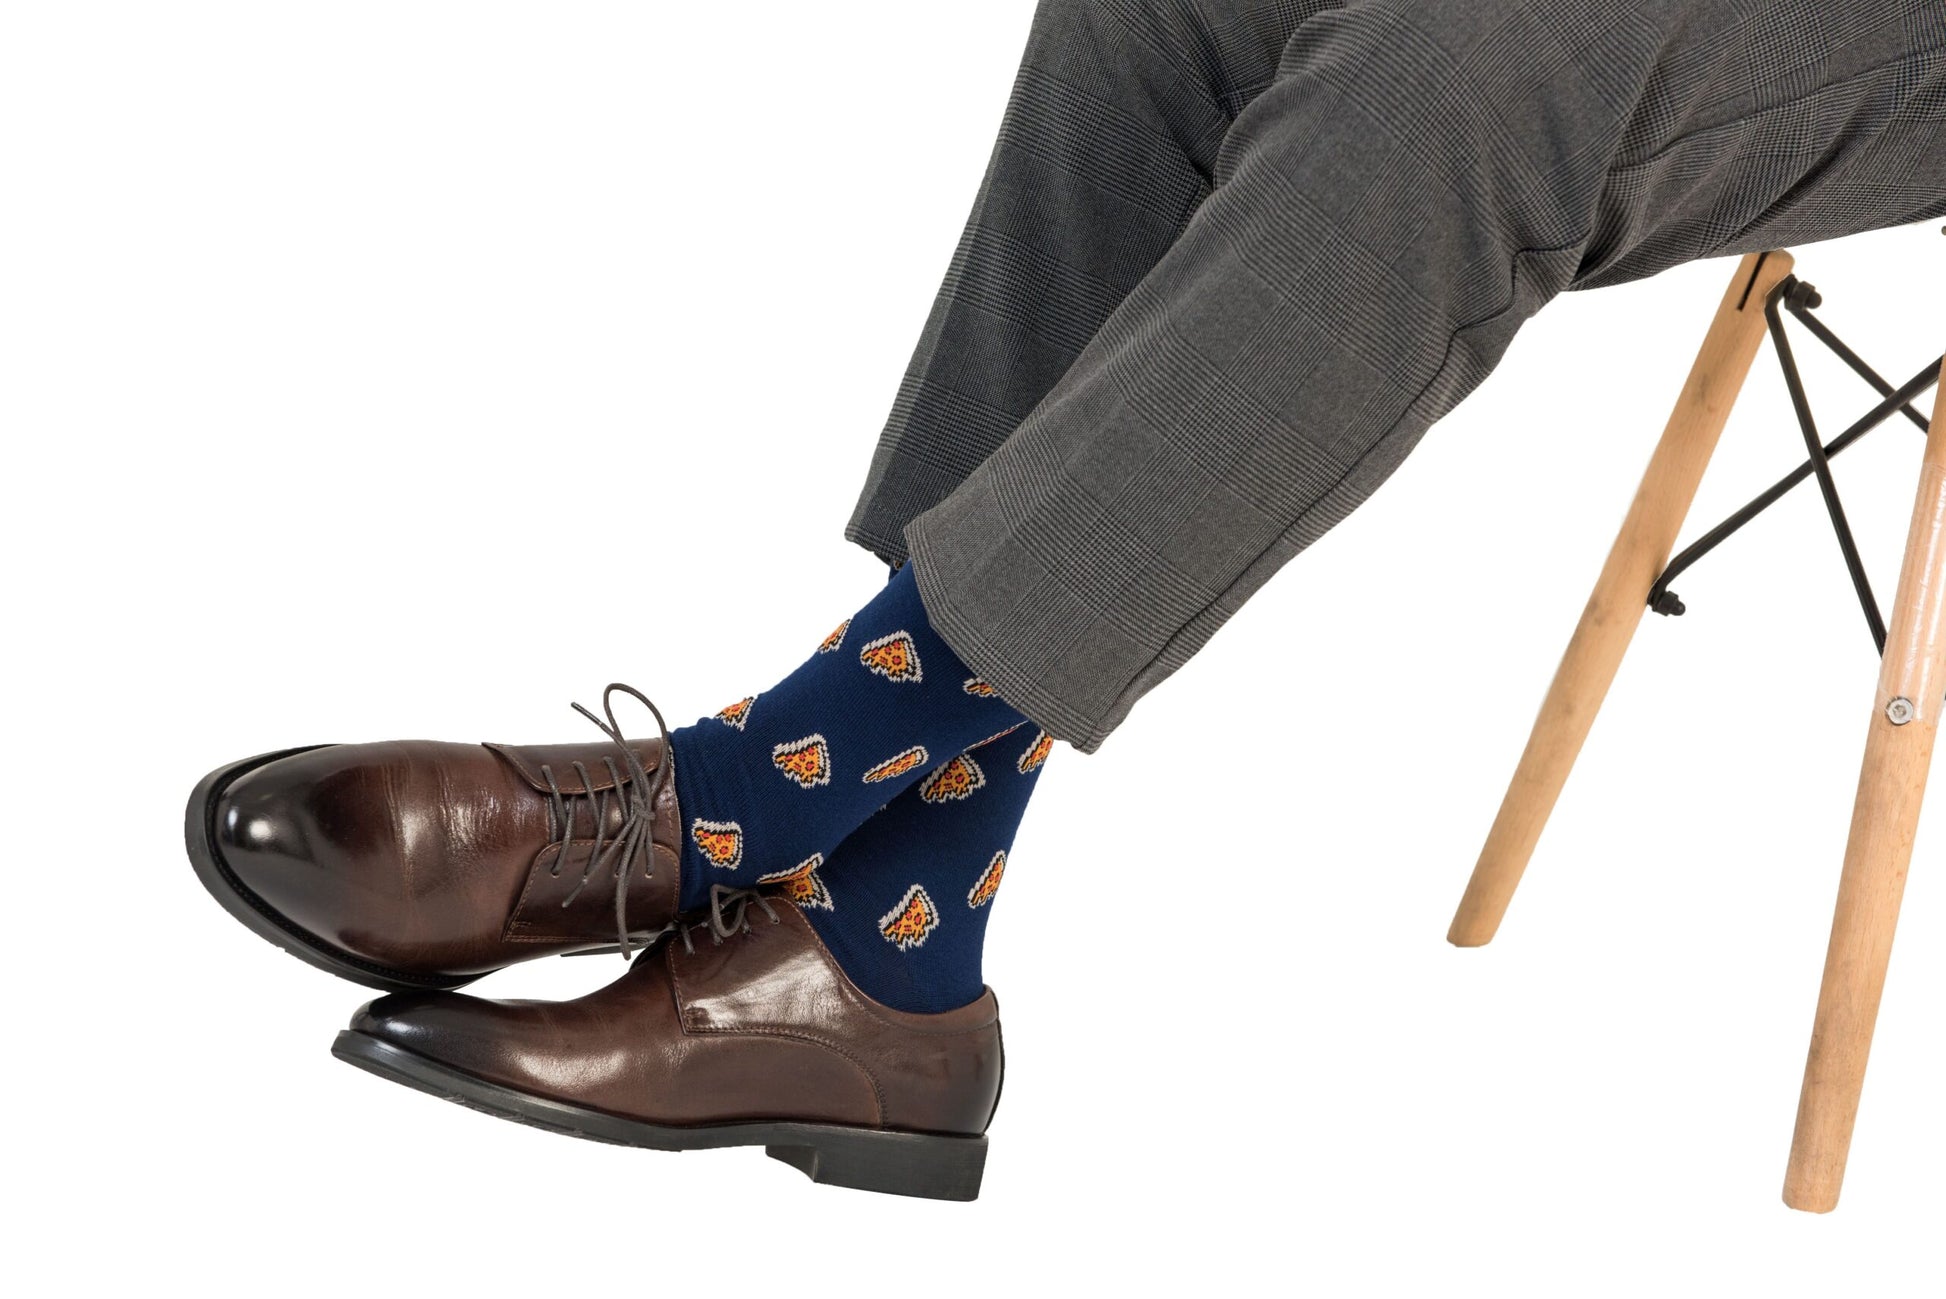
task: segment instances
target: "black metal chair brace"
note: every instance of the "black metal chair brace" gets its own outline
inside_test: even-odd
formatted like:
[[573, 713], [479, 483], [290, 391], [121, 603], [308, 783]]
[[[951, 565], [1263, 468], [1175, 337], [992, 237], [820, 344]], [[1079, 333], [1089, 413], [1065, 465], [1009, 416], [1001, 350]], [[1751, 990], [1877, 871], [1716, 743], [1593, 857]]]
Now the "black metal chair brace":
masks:
[[[1886, 626], [1852, 533], [1830, 466], [1832, 459], [1896, 414], [1903, 414], [1925, 435], [1931, 422], [1911, 402], [1939, 383], [1944, 357], [1937, 359], [1896, 389], [1814, 314], [1823, 299], [1814, 286], [1790, 274], [1766, 297], [1765, 312], [1769, 336], [1781, 366], [1808, 453], [1806, 461], [1675, 556], [1651, 588], [1647, 606], [1665, 617], [1685, 614], [1686, 606], [1670, 587], [1671, 582], [1810, 476], [1817, 479], [1843, 556], [1878, 651], [1883, 655], [1887, 637]], [[1818, 430], [1783, 320], [1785, 310], [1882, 396], [1880, 401], [1837, 437], [1826, 443]]]

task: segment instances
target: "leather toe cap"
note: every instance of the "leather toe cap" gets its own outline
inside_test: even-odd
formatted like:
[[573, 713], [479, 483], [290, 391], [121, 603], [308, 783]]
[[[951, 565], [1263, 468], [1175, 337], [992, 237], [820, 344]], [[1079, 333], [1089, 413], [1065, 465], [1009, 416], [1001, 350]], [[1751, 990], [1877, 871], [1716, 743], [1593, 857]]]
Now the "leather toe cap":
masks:
[[[354, 1013], [348, 1026], [351, 1031], [422, 1054], [438, 1056], [436, 1047], [454, 1019], [465, 1020], [464, 1006], [478, 1000], [458, 994], [426, 993], [403, 993], [384, 996], [365, 1003]], [[456, 1017], [443, 1003], [457, 1000], [462, 1008]]]
[[545, 1069], [536, 1072], [536, 1039], [545, 1041], [548, 1034], [535, 1032], [547, 1009], [538, 1003], [497, 1001], [453, 992], [391, 994], [365, 1004], [351, 1017], [350, 1031], [436, 1062], [501, 1084], [532, 1089], [547, 1082]]
[[215, 801], [211, 827], [213, 846], [223, 862], [244, 886], [280, 911], [304, 910], [304, 896], [315, 889], [317, 877], [330, 846], [320, 841], [315, 794], [320, 762], [312, 755], [329, 750], [313, 750], [276, 759], [237, 777]]
[[302, 827], [285, 797], [257, 787], [247, 787], [242, 790], [231, 790], [217, 800], [214, 830], [215, 842], [225, 862], [247, 884], [269, 883], [294, 864], [314, 861], [314, 854]]
[[245, 888], [290, 920], [329, 942], [342, 942], [398, 900], [402, 884], [397, 854], [395, 816], [390, 801], [390, 769], [380, 759], [386, 756], [383, 746], [331, 746], [290, 753], [235, 777], [214, 802], [211, 830], [214, 851]]

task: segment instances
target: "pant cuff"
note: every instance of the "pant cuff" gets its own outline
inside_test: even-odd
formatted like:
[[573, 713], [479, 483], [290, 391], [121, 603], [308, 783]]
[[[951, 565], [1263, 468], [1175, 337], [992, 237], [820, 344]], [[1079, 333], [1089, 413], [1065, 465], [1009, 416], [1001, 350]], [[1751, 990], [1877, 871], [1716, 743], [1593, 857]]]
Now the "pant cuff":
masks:
[[843, 531], [846, 540], [866, 549], [888, 565], [896, 567], [910, 558], [904, 539], [896, 535], [886, 535], [881, 531], [853, 521]]
[[1033, 673], [1019, 669], [1004, 645], [992, 639], [961, 611], [962, 603], [955, 599], [951, 582], [942, 576], [923, 528], [916, 520], [908, 529], [905, 543], [930, 626], [975, 673], [994, 687], [1002, 699], [1045, 732], [1084, 753], [1095, 753], [1114, 727], [1078, 711], [1045, 688]]

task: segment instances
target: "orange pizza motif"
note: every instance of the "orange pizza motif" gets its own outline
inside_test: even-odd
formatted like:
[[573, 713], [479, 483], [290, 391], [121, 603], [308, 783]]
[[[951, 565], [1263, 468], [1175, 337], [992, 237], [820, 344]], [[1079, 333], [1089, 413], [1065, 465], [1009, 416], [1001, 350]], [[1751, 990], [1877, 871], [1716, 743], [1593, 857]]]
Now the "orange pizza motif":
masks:
[[963, 753], [942, 765], [921, 781], [918, 787], [921, 799], [932, 804], [963, 800], [985, 785], [984, 773], [970, 755]]
[[1004, 851], [996, 853], [967, 896], [969, 908], [977, 909], [991, 902], [999, 887], [1006, 868], [1006, 855]]
[[914, 640], [907, 631], [899, 631], [866, 643], [861, 649], [860, 662], [873, 672], [892, 681], [918, 683], [922, 678], [919, 658]]
[[773, 748], [772, 761], [779, 771], [803, 788], [808, 789], [829, 784], [831, 779], [831, 759], [828, 745], [822, 734], [814, 734], [798, 740], [777, 745]]
[[908, 951], [919, 948], [939, 925], [939, 915], [933, 901], [922, 886], [914, 883], [895, 907], [879, 919], [879, 928], [883, 936], [901, 950]]
[[714, 715], [715, 719], [739, 730], [744, 730], [755, 699], [753, 695], [740, 700], [722, 709]]
[[997, 691], [995, 687], [980, 677], [975, 676], [967, 679], [963, 684], [963, 690], [966, 694], [983, 698], [997, 697]]
[[775, 884], [785, 898], [802, 908], [815, 908], [829, 911], [835, 909], [831, 897], [817, 871], [823, 865], [824, 859], [822, 853], [814, 855], [795, 867], [759, 877], [758, 884]]
[[847, 619], [828, 635], [818, 646], [817, 653], [822, 654], [833, 652], [841, 646], [851, 624], [851, 620]]
[[1050, 755], [1053, 743], [1052, 737], [1044, 731], [1039, 733], [1034, 741], [1018, 760], [1017, 769], [1023, 774], [1031, 773], [1039, 768]]
[[703, 856], [712, 866], [733, 871], [741, 864], [743, 850], [743, 835], [740, 825], [735, 822], [720, 822], [698, 819], [692, 823], [692, 837]]
[[922, 746], [914, 746], [868, 769], [862, 776], [863, 783], [877, 783], [903, 775], [924, 765], [929, 759], [928, 751]]

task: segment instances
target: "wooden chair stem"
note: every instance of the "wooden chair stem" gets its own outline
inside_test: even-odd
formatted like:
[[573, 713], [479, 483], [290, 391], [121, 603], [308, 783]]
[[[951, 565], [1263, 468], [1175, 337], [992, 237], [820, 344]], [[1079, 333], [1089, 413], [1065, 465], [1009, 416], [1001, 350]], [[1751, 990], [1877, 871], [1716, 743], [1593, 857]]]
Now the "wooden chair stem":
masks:
[[1450, 928], [1448, 939], [1457, 946], [1482, 946], [1493, 938], [1642, 617], [1651, 587], [1664, 568], [1733, 406], [1766, 333], [1764, 306], [1769, 292], [1792, 271], [1791, 255], [1775, 251], [1743, 258], [1725, 294], [1598, 581], [1550, 687], [1519, 764]]
[[1888, 632], [1887, 649], [1874, 704], [1802, 1090], [1783, 1198], [1793, 1208], [1826, 1213], [1838, 1202], [1923, 799], [1946, 694], [1946, 407], [1936, 399], [1917, 501]]

